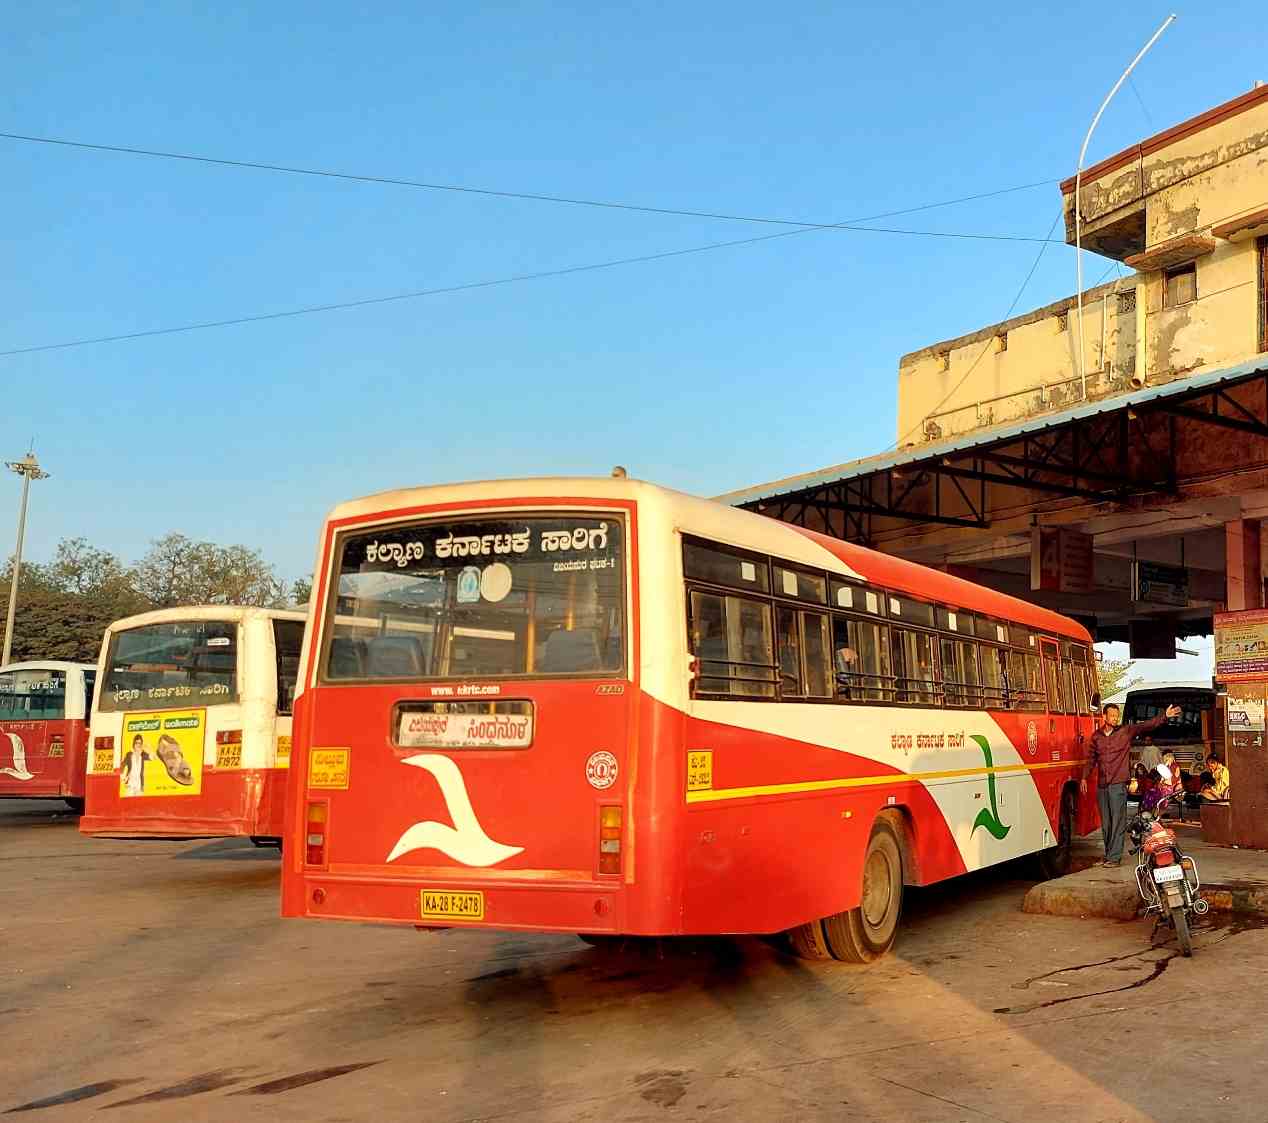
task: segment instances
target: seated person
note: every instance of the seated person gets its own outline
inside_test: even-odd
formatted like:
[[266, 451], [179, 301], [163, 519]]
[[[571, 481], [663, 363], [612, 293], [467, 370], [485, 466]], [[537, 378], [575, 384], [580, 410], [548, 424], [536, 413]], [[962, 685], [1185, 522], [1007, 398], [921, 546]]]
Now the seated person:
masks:
[[1173, 753], [1167, 752], [1160, 759], [1151, 776], [1153, 783], [1151, 789], [1142, 800], [1142, 810], [1153, 810], [1177, 792], [1183, 790], [1179, 769]]
[[1132, 774], [1127, 786], [1127, 797], [1129, 801], [1144, 803], [1154, 785], [1154, 779], [1144, 764], [1139, 762], [1133, 768]]
[[781, 639], [779, 655], [780, 680], [781, 690], [785, 693], [796, 694], [800, 692], [800, 652], [791, 636], [785, 634]]
[[853, 673], [857, 668], [858, 655], [851, 647], [841, 646], [834, 651], [834, 672], [839, 694], [843, 697], [850, 697], [851, 678]]
[[1200, 797], [1207, 801], [1227, 801], [1230, 787], [1230, 771], [1217, 754], [1213, 754], [1208, 757], [1206, 762], [1207, 768], [1211, 775], [1211, 782], [1203, 786], [1200, 792]]

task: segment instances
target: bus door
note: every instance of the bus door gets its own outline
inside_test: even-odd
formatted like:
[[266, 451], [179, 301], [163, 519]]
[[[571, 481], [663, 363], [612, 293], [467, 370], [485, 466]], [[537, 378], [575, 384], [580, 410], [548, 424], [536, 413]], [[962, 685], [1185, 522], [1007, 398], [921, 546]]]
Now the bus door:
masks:
[[1070, 724], [1062, 718], [1065, 708], [1061, 678], [1062, 672], [1059, 647], [1057, 641], [1041, 636], [1039, 640], [1046, 703], [1040, 736], [1041, 759], [1046, 762], [1069, 759], [1073, 750], [1073, 730], [1065, 728]]
[[[467, 921], [572, 931], [602, 929], [619, 923], [617, 895], [629, 850], [628, 792], [636, 768], [630, 745], [632, 690], [626, 618], [627, 574], [624, 519], [618, 513], [557, 512], [392, 524], [348, 533], [334, 540], [335, 557], [314, 686], [304, 692], [302, 750], [295, 778], [307, 781], [295, 794], [307, 845], [296, 848], [315, 880], [322, 868], [344, 876], [321, 882], [323, 904], [304, 901], [302, 911], [439, 925]], [[300, 902], [287, 901], [283, 911], [296, 916]], [[596, 900], [596, 882], [611, 893]]]
[[276, 663], [277, 700], [273, 739], [274, 745], [274, 763], [277, 768], [289, 768], [291, 755], [293, 706], [304, 631], [304, 620], [273, 618], [271, 622]]

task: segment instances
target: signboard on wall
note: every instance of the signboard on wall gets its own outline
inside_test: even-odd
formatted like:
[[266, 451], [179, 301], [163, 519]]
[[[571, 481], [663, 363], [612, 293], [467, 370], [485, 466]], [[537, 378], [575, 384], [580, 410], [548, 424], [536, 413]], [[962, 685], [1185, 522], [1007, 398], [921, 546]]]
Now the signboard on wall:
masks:
[[1134, 561], [1132, 568], [1132, 596], [1135, 601], [1183, 607], [1189, 603], [1189, 573], [1184, 567], [1144, 561]]
[[1094, 590], [1094, 560], [1092, 536], [1065, 528], [1047, 528], [1037, 527], [1032, 530], [1031, 557], [1031, 591], [1048, 591], [1086, 595]]
[[1253, 609], [1244, 611], [1216, 614], [1214, 619], [1215, 641], [1215, 678], [1228, 681], [1268, 679], [1268, 609]]

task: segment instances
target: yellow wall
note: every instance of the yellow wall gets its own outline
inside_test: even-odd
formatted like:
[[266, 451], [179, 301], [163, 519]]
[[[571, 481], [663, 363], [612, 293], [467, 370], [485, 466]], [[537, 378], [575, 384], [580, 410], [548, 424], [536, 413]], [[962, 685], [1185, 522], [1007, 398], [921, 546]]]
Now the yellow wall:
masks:
[[[1125, 393], [1136, 381], [1163, 382], [1247, 360], [1259, 352], [1257, 239], [1238, 236], [1238, 241], [1217, 240], [1215, 251], [1197, 259], [1197, 301], [1174, 308], [1163, 308], [1163, 273], [1159, 270], [1129, 276], [1085, 293], [1084, 330], [1088, 398]], [[898, 436], [903, 445], [949, 436], [1065, 407], [1081, 399], [1075, 356], [1075, 313], [1073, 297], [1011, 320], [904, 356], [899, 363]], [[1210, 234], [1211, 227], [1268, 206], [1268, 98], [1241, 112], [1173, 141], [1141, 158], [1084, 183], [1085, 230], [1093, 232], [1143, 213], [1144, 250], [1188, 234]], [[1137, 287], [1137, 310], [1119, 315], [1117, 293]], [[1088, 253], [1083, 272], [1099, 277], [1108, 259]], [[1068, 305], [1068, 332], [1057, 330], [1057, 314]], [[1007, 330], [1008, 350], [997, 353], [994, 336]], [[1137, 339], [1143, 326], [1144, 356], [1137, 358]], [[926, 435], [928, 421], [937, 427]], [[1073, 223], [1066, 224], [1072, 242]]]

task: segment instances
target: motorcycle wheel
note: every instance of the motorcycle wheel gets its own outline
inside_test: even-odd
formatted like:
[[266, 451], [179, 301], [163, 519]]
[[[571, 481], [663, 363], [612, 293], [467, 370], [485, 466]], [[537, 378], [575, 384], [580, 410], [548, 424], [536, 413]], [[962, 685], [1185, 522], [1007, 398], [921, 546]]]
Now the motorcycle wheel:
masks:
[[1192, 957], [1192, 943], [1187, 914], [1185, 908], [1181, 906], [1171, 906], [1171, 918], [1176, 933], [1179, 946], [1184, 957]]

